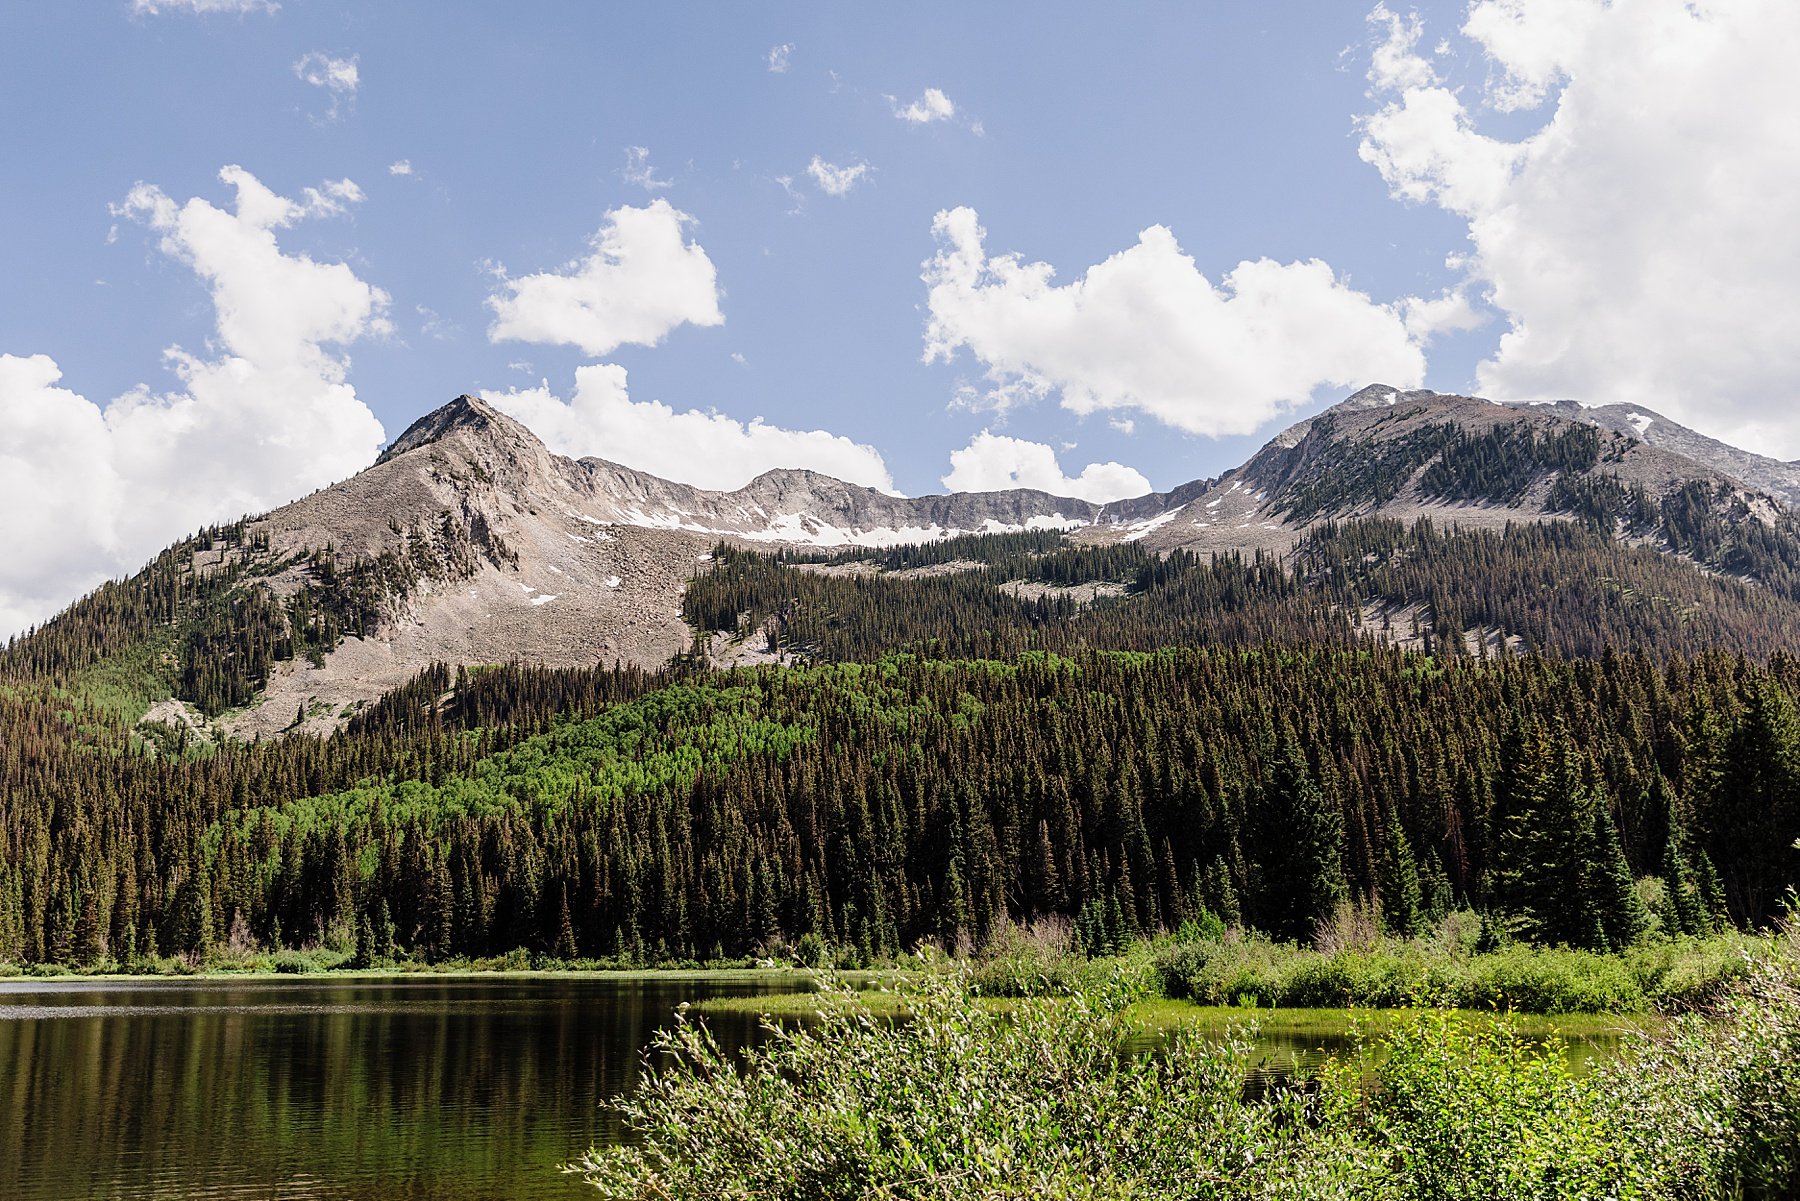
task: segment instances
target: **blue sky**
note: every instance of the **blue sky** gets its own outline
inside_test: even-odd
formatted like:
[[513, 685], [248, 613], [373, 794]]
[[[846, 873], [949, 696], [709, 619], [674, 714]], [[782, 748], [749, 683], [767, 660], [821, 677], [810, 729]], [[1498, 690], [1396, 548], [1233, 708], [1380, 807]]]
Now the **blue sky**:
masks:
[[[1643, 403], [1717, 434], [1800, 455], [1791, 417], [1793, 297], [1794, 106], [1780, 65], [1795, 52], [1795, 20], [1772, 0], [1724, 0], [1692, 10], [1672, 0], [1488, 0], [1389, 9], [1323, 4], [514, 5], [225, 0], [99, 0], [79, 5], [10, 4], [0, 16], [0, 280], [0, 415], [0, 500], [21, 516], [25, 550], [0, 583], [0, 632], [20, 626], [232, 506], [272, 505], [352, 470], [414, 418], [465, 390], [490, 395], [565, 451], [600, 454], [710, 484], [737, 483], [783, 456], [909, 493], [1047, 479], [1103, 497], [1213, 474], [1240, 461], [1277, 429], [1376, 377], [1446, 390]], [[583, 269], [608, 228], [632, 256], [636, 228], [680, 239], [687, 277], [644, 249], [641, 270]], [[221, 169], [233, 165], [288, 207], [249, 230]], [[1661, 296], [1675, 280], [1710, 317], [1695, 323]], [[1660, 81], [1616, 93], [1645, 56], [1659, 59]], [[306, 296], [305, 317], [280, 328], [285, 294]], [[243, 312], [268, 318], [256, 334], [227, 328]]]

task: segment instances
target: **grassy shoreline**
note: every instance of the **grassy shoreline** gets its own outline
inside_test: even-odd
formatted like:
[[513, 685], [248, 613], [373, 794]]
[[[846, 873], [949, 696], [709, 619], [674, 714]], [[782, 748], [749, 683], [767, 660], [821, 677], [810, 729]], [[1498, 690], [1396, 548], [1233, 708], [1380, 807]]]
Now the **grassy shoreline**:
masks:
[[[971, 971], [927, 962], [903, 984], [908, 1022], [878, 1021], [856, 992], [838, 987], [816, 1022], [792, 1023], [780, 1037], [745, 1051], [729, 1049], [686, 1013], [653, 1044], [659, 1063], [619, 1105], [628, 1137], [568, 1165], [605, 1197], [823, 1198], [879, 1195], [892, 1201], [1119, 1201], [1143, 1195], [1195, 1201], [1247, 1201], [1268, 1197], [1377, 1201], [1773, 1201], [1800, 1196], [1800, 938], [1784, 929], [1701, 1016], [1692, 1012], [1622, 1036], [1617, 1053], [1581, 1066], [1564, 1054], [1570, 1026], [1618, 1019], [1558, 1018], [1551, 1036], [1537, 1039], [1518, 1016], [1429, 1008], [1364, 1020], [1341, 1050], [1249, 1086], [1260, 1055], [1252, 1037], [1177, 1025], [1151, 1055], [1129, 1054], [1133, 1020], [1181, 1015], [1180, 1002], [1144, 1001], [1130, 966], [1113, 963], [1061, 994], [996, 999], [975, 987]], [[1188, 1012], [1200, 1023], [1273, 1021], [1301, 1031], [1319, 1012], [1194, 1007]]]

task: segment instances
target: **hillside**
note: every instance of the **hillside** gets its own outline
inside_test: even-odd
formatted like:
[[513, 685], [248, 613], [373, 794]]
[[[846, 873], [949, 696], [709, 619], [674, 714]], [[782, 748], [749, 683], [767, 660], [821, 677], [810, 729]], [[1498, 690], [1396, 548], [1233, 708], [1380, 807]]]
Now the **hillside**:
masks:
[[[1294, 641], [1345, 646], [1363, 637], [1440, 651], [1526, 648], [1590, 655], [1609, 647], [1687, 654], [1718, 646], [1762, 656], [1791, 645], [1800, 626], [1800, 536], [1781, 502], [1724, 469], [1747, 463], [1778, 484], [1779, 466], [1663, 422], [1559, 405], [1524, 407], [1374, 385], [1286, 431], [1226, 476], [1104, 506], [1027, 490], [901, 498], [803, 471], [770, 471], [732, 493], [694, 489], [603, 460], [557, 457], [525, 428], [478, 399], [464, 396], [415, 422], [363, 473], [268, 514], [204, 532], [171, 548], [134, 578], [105, 586], [0, 655], [0, 675], [101, 697], [129, 713], [242, 738], [335, 728], [431, 663], [659, 666], [703, 643], [716, 663], [756, 662], [777, 654], [859, 658], [902, 647], [968, 652]], [[749, 583], [745, 556], [759, 551], [820, 561], [774, 564]]]
[[[1654, 919], [1670, 932], [1765, 921], [1795, 872], [1800, 541], [1781, 503], [1709, 465], [1557, 412], [1373, 388], [1286, 432], [1227, 477], [1108, 507], [1026, 492], [900, 499], [800, 472], [773, 472], [730, 494], [689, 489], [601, 461], [558, 458], [519, 425], [467, 397], [416, 423], [364, 473], [267, 515], [200, 532], [7, 648], [0, 660], [0, 961], [132, 965], [154, 954], [323, 946], [358, 962], [527, 953], [637, 963], [739, 955], [799, 940], [877, 961], [922, 939], [981, 938], [996, 917], [1059, 913], [1100, 944], [1209, 913], [1281, 936], [1304, 936], [1324, 910], [1293, 896], [1347, 897], [1400, 930], [1463, 906], [1539, 940], [1622, 946]], [[1297, 867], [1279, 832], [1302, 818], [1318, 830], [1315, 859]], [[1547, 891], [1570, 902], [1555, 920], [1531, 909]]]
[[875, 960], [927, 939], [981, 938], [998, 916], [1056, 912], [1113, 940], [1208, 913], [1278, 934], [1306, 933], [1318, 912], [1295, 910], [1292, 820], [1324, 821], [1331, 892], [1356, 898], [1402, 930], [1463, 905], [1507, 912], [1515, 820], [1555, 841], [1529, 851], [1532, 863], [1587, 863], [1579, 890], [1555, 886], [1597, 915], [1574, 939], [1617, 946], [1648, 920], [1629, 898], [1635, 875], [1662, 879], [1666, 921], [1683, 930], [1766, 918], [1795, 870], [1796, 668], [1713, 655], [1660, 670], [1643, 657], [1435, 662], [1400, 652], [1170, 650], [949, 662], [900, 657], [865, 664], [753, 669], [674, 680], [598, 671], [503, 668], [474, 679], [437, 668], [330, 740], [290, 739], [170, 760], [126, 753], [116, 729], [75, 745], [0, 695], [0, 961], [91, 963], [177, 953], [201, 959], [221, 946], [330, 947], [432, 960], [512, 951], [637, 963], [728, 956], [808, 939]]

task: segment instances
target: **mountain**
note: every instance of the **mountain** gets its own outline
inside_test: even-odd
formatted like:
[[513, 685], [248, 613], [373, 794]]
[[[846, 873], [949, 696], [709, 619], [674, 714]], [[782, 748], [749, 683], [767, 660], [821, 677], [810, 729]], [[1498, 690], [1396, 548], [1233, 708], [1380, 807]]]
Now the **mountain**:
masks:
[[[1381, 515], [1409, 520], [1428, 517], [1467, 529], [1591, 513], [1600, 490], [1621, 519], [1635, 494], [1653, 503], [1694, 483], [1714, 494], [1709, 502], [1771, 524], [1777, 519], [1777, 498], [1727, 471], [1729, 456], [1706, 449], [1720, 444], [1664, 421], [1656, 444], [1588, 414], [1599, 411], [1509, 406], [1474, 397], [1400, 390], [1376, 383], [1276, 436], [1243, 466], [1225, 475], [1179, 511], [1169, 510], [1150, 534], [1126, 533], [1162, 550], [1290, 549], [1305, 530], [1322, 521]], [[1695, 446], [1702, 457], [1689, 457], [1673, 447]]]
[[1695, 432], [1644, 406], [1616, 404], [1588, 408], [1570, 399], [1551, 402], [1537, 402], [1528, 407], [1544, 410], [1567, 419], [1595, 425], [1620, 433], [1631, 435], [1648, 444], [1681, 455], [1781, 500], [1789, 509], [1800, 505], [1800, 463], [1787, 462], [1745, 450]]
[[[993, 917], [1062, 916], [1093, 949], [1210, 915], [1283, 936], [1306, 931], [1290, 900], [1316, 876], [1287, 850], [1297, 800], [1335, 815], [1333, 891], [1402, 930], [1471, 906], [1527, 935], [1616, 947], [1641, 927], [1636, 880], [1658, 877], [1665, 931], [1768, 922], [1800, 868], [1795, 852], [1800, 538], [1782, 503], [1718, 467], [1583, 417], [1375, 386], [1291, 428], [1226, 477], [1104, 507], [1028, 492], [902, 499], [803, 472], [772, 472], [731, 493], [692, 489], [603, 461], [563, 459], [489, 405], [464, 397], [414, 424], [367, 471], [271, 513], [200, 531], [0, 651], [0, 963], [171, 969], [303, 949], [282, 966], [527, 957], [627, 965], [772, 954], [794, 946], [873, 965], [924, 939], [985, 941]], [[1526, 926], [1510, 838], [1538, 826], [1557, 832], [1536, 878], [1554, 888], [1588, 860], [1568, 931]], [[713, 665], [777, 661], [782, 667], [714, 673]]]
[[[134, 578], [105, 586], [5, 652], [0, 673], [121, 692], [154, 717], [251, 737], [334, 727], [433, 663], [662, 666], [710, 631], [713, 661], [746, 662], [782, 650], [781, 629], [811, 628], [794, 607], [803, 592], [839, 615], [872, 603], [872, 586], [979, 567], [987, 574], [888, 595], [857, 637], [807, 641], [859, 655], [912, 644], [956, 606], [933, 589], [958, 588], [996, 649], [1059, 643], [1020, 632], [1085, 607], [1083, 644], [1137, 645], [1230, 638], [1377, 636], [1424, 646], [1439, 625], [1472, 645], [1535, 646], [1575, 653], [1629, 639], [1635, 621], [1662, 650], [1724, 642], [1765, 652], [1800, 625], [1800, 546], [1782, 500], [1726, 469], [1744, 463], [1777, 484], [1777, 467], [1654, 417], [1551, 406], [1518, 407], [1375, 384], [1285, 431], [1224, 477], [1105, 505], [1028, 490], [903, 498], [798, 469], [766, 472], [736, 491], [703, 491], [600, 459], [555, 456], [526, 428], [477, 398], [465, 395], [415, 422], [364, 472], [263, 516], [206, 531], [172, 548]], [[1202, 556], [1274, 554], [1302, 573], [1265, 575], [1248, 591], [1217, 580], [1162, 609], [1141, 598], [1157, 564], [1176, 551]], [[1647, 632], [1669, 617], [1622, 609], [1598, 593], [1581, 603], [1589, 633], [1561, 643], [1547, 624], [1552, 608], [1519, 582], [1530, 569], [1565, 602], [1593, 588], [1596, 572], [1688, 612], [1677, 642]], [[1514, 556], [1511, 578], [1478, 578], [1464, 544], [1412, 543], [1418, 520], [1503, 540], [1481, 554]], [[733, 592], [754, 550], [839, 558], [763, 571]], [[1553, 520], [1582, 526], [1586, 542], [1532, 540], [1506, 531]], [[1511, 607], [1476, 613], [1458, 591], [1524, 597]], [[1395, 582], [1433, 556], [1448, 556], [1433, 584]], [[720, 544], [737, 547], [730, 577], [712, 578]], [[947, 548], [926, 557], [890, 549], [919, 544]], [[1361, 559], [1321, 570], [1354, 543]], [[902, 621], [905, 604], [939, 607]], [[1346, 533], [1344, 523], [1390, 522]]]

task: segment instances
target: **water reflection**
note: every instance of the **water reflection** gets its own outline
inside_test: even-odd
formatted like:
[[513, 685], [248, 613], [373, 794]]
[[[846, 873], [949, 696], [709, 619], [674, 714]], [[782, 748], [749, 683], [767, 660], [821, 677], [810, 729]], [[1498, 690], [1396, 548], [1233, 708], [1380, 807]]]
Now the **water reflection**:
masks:
[[[617, 1137], [611, 1114], [600, 1104], [632, 1085], [646, 1041], [681, 1001], [752, 989], [711, 982], [584, 979], [434, 979], [412, 981], [77, 983], [47, 991], [35, 981], [0, 984], [0, 1196], [26, 1201], [78, 1198], [317, 1198], [506, 1199], [579, 1197], [584, 1191], [554, 1167], [591, 1143]], [[728, 1046], [756, 1037], [755, 1018], [722, 1015], [710, 1024]]]

